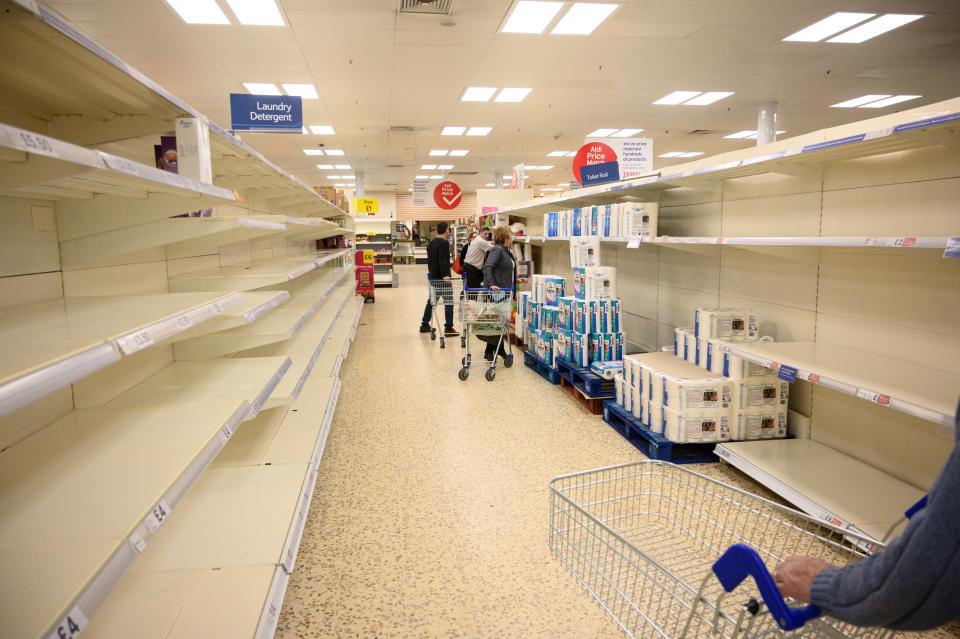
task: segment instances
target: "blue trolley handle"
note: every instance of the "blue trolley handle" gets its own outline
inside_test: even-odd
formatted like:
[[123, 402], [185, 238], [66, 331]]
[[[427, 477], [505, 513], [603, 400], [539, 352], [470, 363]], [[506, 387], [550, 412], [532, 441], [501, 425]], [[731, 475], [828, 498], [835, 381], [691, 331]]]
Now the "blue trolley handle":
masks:
[[756, 551], [745, 544], [737, 544], [730, 547], [714, 564], [712, 568], [726, 592], [733, 592], [748, 576], [753, 578], [769, 611], [782, 630], [789, 631], [802, 627], [805, 623], [820, 616], [822, 611], [812, 604], [799, 608], [789, 608], [769, 571]]

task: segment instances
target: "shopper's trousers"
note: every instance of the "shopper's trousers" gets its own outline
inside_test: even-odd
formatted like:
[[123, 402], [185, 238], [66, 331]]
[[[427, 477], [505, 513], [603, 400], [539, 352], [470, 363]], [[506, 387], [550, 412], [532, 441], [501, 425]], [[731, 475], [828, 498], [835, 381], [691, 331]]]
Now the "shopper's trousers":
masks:
[[[450, 303], [445, 304], [445, 328], [453, 328], [453, 313], [454, 309], [452, 300], [446, 300]], [[422, 324], [429, 325], [431, 321], [433, 310], [428, 291], [428, 297], [422, 320]], [[428, 273], [427, 275], [428, 282], [433, 280]]]
[[463, 264], [463, 274], [466, 285], [466, 287], [474, 289], [482, 287], [483, 276], [482, 271], [470, 264]]

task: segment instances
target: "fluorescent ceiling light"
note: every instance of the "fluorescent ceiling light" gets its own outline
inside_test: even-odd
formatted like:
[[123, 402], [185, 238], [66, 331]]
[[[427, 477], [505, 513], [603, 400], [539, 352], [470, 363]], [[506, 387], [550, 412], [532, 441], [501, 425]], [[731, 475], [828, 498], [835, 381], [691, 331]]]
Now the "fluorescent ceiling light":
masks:
[[859, 107], [868, 103], [892, 97], [888, 94], [873, 94], [863, 96], [832, 105], [830, 106], [833, 108], [850, 108]]
[[806, 42], [817, 42], [875, 16], [876, 14], [870, 13], [838, 12], [784, 38], [783, 41]]
[[489, 187], [496, 187], [496, 184], [494, 183], [488, 183], [484, 186]]
[[466, 127], [458, 126], [444, 126], [441, 132], [441, 135], [446, 136], [461, 136], [466, 132]]
[[864, 105], [860, 108], [881, 108], [922, 97], [921, 95], [898, 95]]
[[498, 89], [494, 87], [467, 87], [460, 101], [471, 102], [486, 102], [490, 100]]
[[429, 178], [429, 179], [434, 180], [439, 179], [443, 179], [443, 175], [431, 175]]
[[429, 151], [429, 156], [438, 157], [447, 156], [449, 152], [448, 150], [438, 149], [433, 149]]
[[348, 186], [344, 183], [335, 183], [334, 186], [342, 188]]
[[304, 149], [303, 151], [305, 155], [310, 156], [320, 156], [324, 155], [323, 150], [319, 149]]
[[553, 151], [549, 153], [548, 152], [547, 157], [565, 157], [570, 152], [564, 151]]
[[616, 4], [588, 3], [577, 2], [571, 7], [551, 31], [555, 35], [589, 35], [621, 5]]
[[678, 157], [688, 158], [697, 157], [705, 154], [703, 153], [705, 152], [685, 152], [687, 153], [683, 153]]
[[335, 133], [333, 126], [329, 125], [310, 125], [309, 128], [312, 134], [317, 135], [334, 135]]
[[274, 0], [226, 0], [231, 9], [241, 24], [255, 26], [284, 26], [283, 18]]
[[495, 99], [495, 102], [504, 102], [517, 103], [522, 102], [525, 98], [532, 90], [532, 88], [503, 88]]
[[285, 92], [290, 96], [298, 96], [304, 99], [310, 100], [319, 98], [316, 88], [313, 84], [292, 84], [284, 83], [282, 85]]
[[533, 171], [538, 169], [538, 165], [524, 165], [523, 168], [526, 171]]
[[230, 24], [230, 21], [215, 1], [216, 0], [167, 0], [167, 2], [187, 24]]
[[595, 130], [587, 135], [588, 138], [598, 137], [602, 138], [609, 137], [614, 133], [618, 131], [618, 129], [610, 128], [601, 128]]
[[537, 167], [536, 166], [536, 170], [549, 170], [554, 168], [554, 166], [552, 165], [542, 165]]
[[827, 42], [836, 43], [860, 43], [924, 17], [924, 14], [886, 14], [832, 38]]
[[695, 91], [675, 91], [653, 102], [654, 105], [677, 105], [682, 103], [701, 94], [703, 92]]
[[326, 151], [326, 155], [329, 156], [344, 156], [345, 154], [343, 150], [339, 149], [327, 149]]
[[351, 170], [351, 165], [347, 164], [336, 164], [335, 167], [338, 170]]
[[461, 149], [456, 150], [452, 150], [448, 153], [450, 157], [464, 157], [469, 154], [469, 150]]
[[245, 82], [243, 84], [250, 94], [257, 95], [265, 95], [278, 96], [283, 95], [276, 84], [268, 83], [251, 83]]
[[328, 175], [327, 174], [326, 179], [333, 180], [337, 180], [342, 179], [342, 176], [340, 175]]
[[423, 170], [428, 170], [426, 171], [436, 170], [437, 166], [438, 165], [432, 164], [425, 164], [420, 167], [422, 171]]
[[452, 170], [454, 167], [454, 165], [448, 164], [442, 164], [437, 166], [437, 169], [442, 170]]
[[674, 151], [676, 152], [670, 152], [662, 154], [657, 157], [661, 158], [671, 158], [682, 157], [684, 153], [685, 152]]
[[541, 34], [553, 20], [556, 15], [564, 5], [564, 2], [551, 2], [527, 0], [519, 0], [508, 17], [501, 32], [510, 33]]
[[569, 186], [569, 183], [567, 182], [560, 182], [562, 183], [558, 183], [557, 186], [565, 187]]
[[577, 153], [576, 151], [571, 151], [566, 154], [566, 157], [576, 157]]
[[705, 92], [694, 98], [682, 103], [686, 106], [697, 106], [708, 105], [735, 94], [732, 92]]
[[609, 137], [616, 138], [627, 138], [637, 134], [643, 131], [643, 129], [622, 129], [610, 135]]
[[[758, 131], [754, 130], [746, 130], [725, 136], [723, 137], [726, 139], [754, 139], [758, 137]], [[781, 131], [777, 130], [775, 134], [780, 135], [786, 133], [786, 131]]]
[[307, 135], [310, 134], [310, 133], [306, 126], [303, 126], [302, 129], [302, 133], [303, 135]]
[[429, 179], [429, 176], [427, 175], [416, 175], [415, 178], [415, 180], [425, 180]]
[[328, 164], [319, 164], [317, 165], [316, 165], [318, 169], [323, 170], [334, 170], [334, 165]]
[[355, 188], [356, 186], [356, 184], [354, 183], [350, 183], [346, 185], [346, 188]]
[[492, 131], [492, 127], [470, 127], [466, 134], [469, 136], [486, 136]]

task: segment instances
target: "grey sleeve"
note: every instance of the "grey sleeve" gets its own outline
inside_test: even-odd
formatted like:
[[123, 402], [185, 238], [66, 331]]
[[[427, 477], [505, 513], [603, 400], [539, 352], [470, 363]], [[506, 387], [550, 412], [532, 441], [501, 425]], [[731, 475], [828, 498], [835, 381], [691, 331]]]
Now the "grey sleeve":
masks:
[[491, 250], [487, 255], [487, 256], [482, 269], [483, 275], [483, 282], [485, 286], [489, 283], [494, 281], [493, 276], [493, 272], [501, 256], [501, 252], [496, 250]]
[[926, 508], [914, 516], [901, 537], [893, 541], [885, 550], [862, 561], [842, 568], [828, 568], [817, 576], [811, 587], [811, 602], [832, 617], [859, 626], [878, 626], [896, 630], [928, 630], [960, 619], [960, 534], [956, 531], [960, 518], [960, 446], [955, 445], [952, 453], [931, 492]]

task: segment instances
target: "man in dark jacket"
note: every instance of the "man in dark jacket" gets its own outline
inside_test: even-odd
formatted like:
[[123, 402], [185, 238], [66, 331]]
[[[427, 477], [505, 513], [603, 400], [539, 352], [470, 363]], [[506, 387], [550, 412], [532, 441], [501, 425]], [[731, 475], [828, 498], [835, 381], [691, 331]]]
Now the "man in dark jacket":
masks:
[[[451, 275], [450, 246], [448, 239], [450, 234], [448, 223], [440, 222], [437, 226], [437, 235], [427, 246], [428, 266], [427, 281], [446, 281], [445, 288], [450, 290], [445, 296], [445, 336], [456, 336], [460, 334], [455, 331], [453, 324], [453, 301]], [[432, 305], [428, 296], [420, 328], [420, 333], [427, 333], [431, 331], [430, 324], [432, 312]]]
[[[903, 534], [880, 552], [862, 561], [842, 567], [835, 567], [819, 559], [804, 556], [787, 558], [774, 576], [782, 593], [796, 599], [811, 602], [832, 617], [857, 626], [878, 627], [904, 631], [929, 630], [960, 619], [960, 536], [956, 527], [960, 521], [960, 439], [958, 439], [948, 460], [930, 491], [926, 507], [914, 515]], [[956, 436], [960, 437], [960, 406], [955, 420]]]

